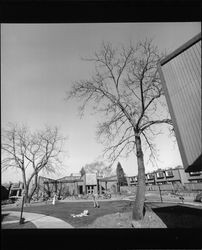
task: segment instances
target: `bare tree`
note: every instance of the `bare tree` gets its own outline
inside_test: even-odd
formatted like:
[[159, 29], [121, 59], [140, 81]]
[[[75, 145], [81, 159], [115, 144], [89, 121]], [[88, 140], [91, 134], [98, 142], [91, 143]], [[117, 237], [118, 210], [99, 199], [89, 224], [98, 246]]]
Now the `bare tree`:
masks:
[[[30, 131], [27, 127], [10, 124], [8, 128], [2, 130], [2, 142], [1, 146], [2, 150], [2, 169], [3, 171], [9, 168], [15, 168], [20, 169], [24, 185], [25, 197], [25, 202], [30, 202], [31, 199], [37, 187], [38, 175], [42, 170], [46, 170], [48, 172], [53, 172], [61, 166], [60, 156], [62, 152], [62, 148], [65, 138], [59, 135], [58, 128], [51, 128], [47, 127], [43, 130], [32, 133]], [[32, 179], [34, 182], [33, 186], [31, 186]]]
[[152, 136], [155, 137], [155, 125], [166, 124], [172, 125], [168, 112], [161, 112], [163, 103], [162, 100], [163, 91], [157, 68], [157, 64], [164, 55], [159, 55], [158, 49], [153, 44], [151, 40], [146, 40], [139, 43], [135, 47], [131, 45], [128, 47], [115, 48], [109, 43], [103, 43], [100, 51], [95, 53], [92, 58], [86, 60], [95, 63], [95, 71], [89, 80], [82, 80], [74, 83], [67, 99], [75, 97], [83, 101], [80, 109], [82, 113], [88, 103], [95, 103], [93, 108], [98, 112], [103, 112], [105, 118], [105, 122], [99, 124], [97, 134], [99, 139], [105, 146], [105, 155], [114, 162], [120, 155], [127, 155], [132, 152], [136, 152], [138, 168], [138, 183], [136, 197], [133, 210], [133, 220], [139, 220], [143, 218], [143, 210], [145, 198], [145, 169], [143, 152], [142, 147], [142, 141], [150, 148], [151, 158], [155, 156], [155, 146], [152, 141]]

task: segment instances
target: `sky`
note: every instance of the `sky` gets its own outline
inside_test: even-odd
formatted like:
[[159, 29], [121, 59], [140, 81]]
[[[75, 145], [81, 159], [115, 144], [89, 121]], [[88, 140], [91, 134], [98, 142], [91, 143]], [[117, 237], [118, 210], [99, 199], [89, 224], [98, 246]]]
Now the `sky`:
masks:
[[[28, 125], [32, 130], [41, 129], [46, 125], [58, 126], [62, 134], [68, 137], [67, 141], [65, 145], [66, 156], [63, 163], [64, 167], [61, 173], [49, 176], [53, 178], [57, 178], [74, 173], [79, 172], [82, 166], [97, 160], [106, 160], [101, 157], [104, 147], [96, 141], [96, 125], [99, 120], [99, 115], [94, 115], [87, 109], [84, 116], [81, 118], [78, 111], [78, 101], [65, 101], [66, 93], [75, 81], [90, 78], [94, 68], [92, 64], [81, 59], [83, 57], [90, 57], [95, 51], [99, 50], [100, 46], [103, 41], [110, 42], [115, 46], [134, 44], [146, 38], [152, 38], [154, 42], [158, 47], [160, 51], [165, 51], [169, 54], [201, 31], [201, 24], [196, 22], [194, 23], [182, 22], [184, 23], [114, 23], [38, 24], [1, 24], [1, 126], [6, 127], [9, 122]], [[174, 139], [169, 137], [167, 132], [163, 129], [164, 133], [157, 137], [156, 142], [159, 158], [156, 168], [149, 163], [147, 163], [148, 153], [144, 151], [145, 157], [145, 164], [146, 172], [154, 171], [157, 167], [162, 168], [174, 167], [182, 164], [178, 146]], [[135, 154], [131, 154], [129, 158], [118, 158], [127, 176], [137, 175], [137, 166]], [[15, 181], [21, 180], [21, 173], [15, 170], [9, 170], [2, 173], [2, 182]], [[115, 169], [117, 163], [112, 167]]]

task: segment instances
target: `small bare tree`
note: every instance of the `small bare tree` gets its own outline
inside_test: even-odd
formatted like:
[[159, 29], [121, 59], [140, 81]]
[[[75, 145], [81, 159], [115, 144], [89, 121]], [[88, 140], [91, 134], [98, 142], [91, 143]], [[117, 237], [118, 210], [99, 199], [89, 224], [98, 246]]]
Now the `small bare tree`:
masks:
[[[19, 126], [12, 124], [10, 124], [7, 129], [2, 129], [2, 142], [1, 146], [2, 152], [2, 167], [1, 165], [3, 171], [9, 168], [15, 168], [20, 169], [24, 185], [25, 197], [25, 202], [30, 202], [33, 195], [37, 188], [38, 175], [42, 170], [46, 170], [48, 172], [55, 172], [55, 170], [61, 166], [60, 156], [62, 152], [62, 148], [65, 138], [59, 135], [58, 128], [51, 128], [47, 127], [43, 130], [33, 133], [25, 126]], [[32, 179], [35, 183], [31, 186]]]
[[163, 56], [159, 54], [157, 47], [154, 46], [151, 40], [146, 40], [139, 43], [135, 47], [131, 45], [128, 48], [124, 47], [114, 49], [110, 43], [103, 43], [100, 51], [95, 53], [93, 57], [85, 60], [95, 63], [95, 72], [89, 80], [82, 80], [74, 83], [71, 90], [68, 94], [68, 99], [75, 97], [83, 101], [82, 105], [80, 109], [82, 113], [88, 103], [95, 103], [94, 109], [99, 112], [104, 112], [105, 122], [99, 124], [97, 134], [99, 139], [105, 146], [105, 155], [114, 162], [119, 156], [125, 154], [126, 156], [131, 152], [136, 152], [138, 168], [138, 183], [136, 197], [133, 210], [133, 220], [139, 220], [143, 218], [143, 210], [145, 198], [145, 169], [142, 145], [142, 141], [147, 145], [151, 153], [151, 160], [155, 155], [155, 148], [152, 139], [155, 132], [155, 125], [166, 123], [172, 125], [168, 112], [161, 112], [163, 103], [161, 99], [163, 91], [157, 69], [157, 65]]

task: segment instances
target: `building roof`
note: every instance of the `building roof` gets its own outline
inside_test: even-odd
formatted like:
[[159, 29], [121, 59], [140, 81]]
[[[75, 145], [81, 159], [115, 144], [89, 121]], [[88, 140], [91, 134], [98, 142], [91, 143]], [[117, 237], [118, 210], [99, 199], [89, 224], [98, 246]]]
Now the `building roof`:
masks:
[[104, 177], [106, 178], [101, 178], [100, 181], [109, 181], [107, 182], [112, 181], [117, 181], [117, 177], [115, 174], [114, 176]]
[[81, 176], [81, 173], [71, 173], [70, 177], [71, 176], [77, 176], [75, 177]]

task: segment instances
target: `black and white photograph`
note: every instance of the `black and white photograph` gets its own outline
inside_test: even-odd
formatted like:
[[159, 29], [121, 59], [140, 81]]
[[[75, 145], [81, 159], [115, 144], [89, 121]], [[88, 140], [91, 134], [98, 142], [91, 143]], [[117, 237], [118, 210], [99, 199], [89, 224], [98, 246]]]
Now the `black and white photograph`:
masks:
[[1, 215], [1, 225], [3, 230], [12, 229], [123, 229], [165, 229], [202, 228], [202, 176], [201, 139], [201, 22], [103, 22], [99, 23], [1, 23]]

